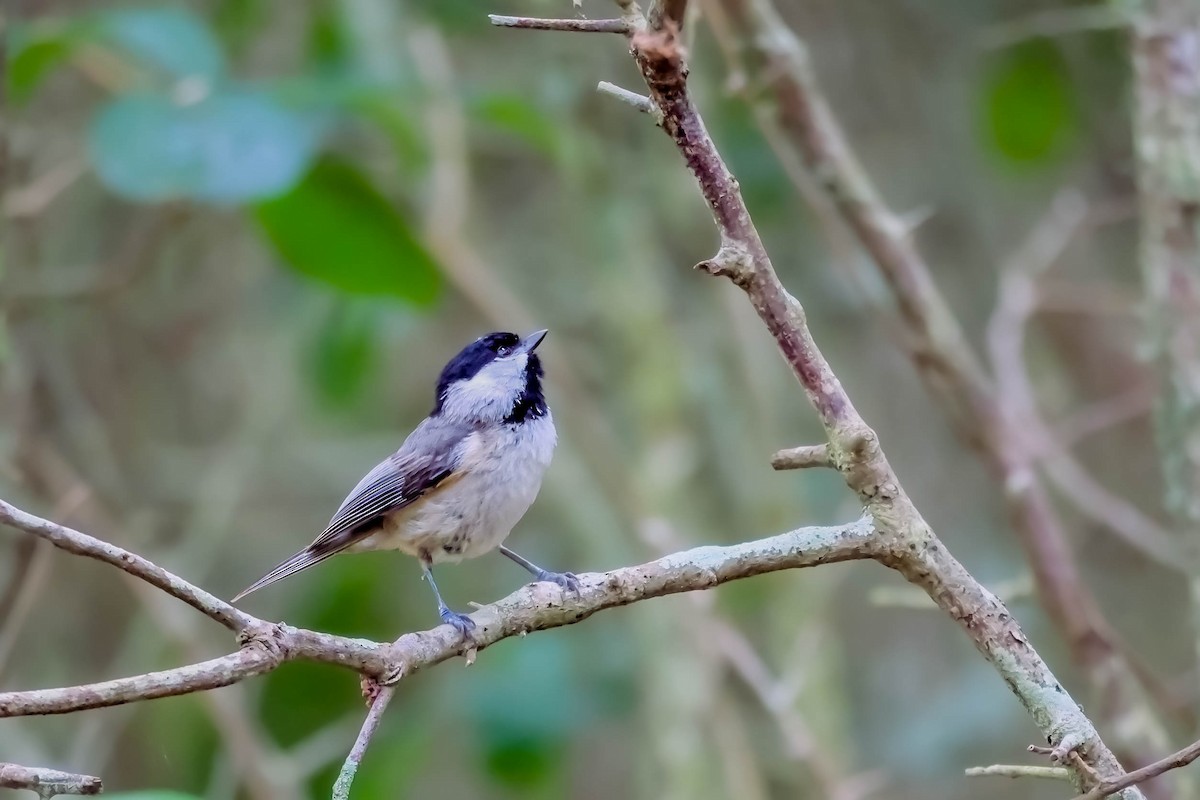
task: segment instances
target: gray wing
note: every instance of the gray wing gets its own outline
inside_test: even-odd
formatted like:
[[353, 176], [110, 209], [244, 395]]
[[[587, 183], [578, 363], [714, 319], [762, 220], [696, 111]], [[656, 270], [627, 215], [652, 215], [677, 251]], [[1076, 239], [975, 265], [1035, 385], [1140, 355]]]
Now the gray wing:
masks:
[[371, 470], [348, 495], [323, 532], [310, 547], [318, 547], [336, 541], [373, 525], [385, 514], [401, 509], [438, 486], [455, 473], [462, 460], [472, 428], [436, 419], [427, 419], [409, 437], [398, 451]]
[[287, 559], [234, 598], [233, 603], [248, 594], [335, 555], [371, 533], [385, 515], [407, 506], [455, 477], [470, 446], [473, 428], [435, 418], [428, 418], [417, 427], [398, 451], [371, 470], [348, 495], [322, 533], [304, 550]]

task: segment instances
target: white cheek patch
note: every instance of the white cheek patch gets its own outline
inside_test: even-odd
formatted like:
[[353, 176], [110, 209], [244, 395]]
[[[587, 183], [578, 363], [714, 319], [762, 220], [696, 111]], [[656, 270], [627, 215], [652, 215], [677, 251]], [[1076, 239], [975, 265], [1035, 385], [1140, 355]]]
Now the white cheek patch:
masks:
[[455, 417], [498, 420], [508, 416], [525, 389], [525, 369], [528, 358], [525, 354], [491, 362], [469, 380], [452, 384], [447, 393], [444, 409]]

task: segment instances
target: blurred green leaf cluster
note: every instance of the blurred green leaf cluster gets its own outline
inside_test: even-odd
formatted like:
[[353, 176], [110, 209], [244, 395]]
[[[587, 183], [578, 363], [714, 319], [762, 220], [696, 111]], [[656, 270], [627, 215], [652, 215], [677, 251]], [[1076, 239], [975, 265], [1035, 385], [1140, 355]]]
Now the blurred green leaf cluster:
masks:
[[[132, 201], [150, 203], [177, 200], [250, 207], [282, 260], [301, 274], [347, 294], [388, 297], [424, 308], [438, 298], [439, 268], [415, 235], [403, 209], [380, 193], [351, 161], [318, 157], [330, 131], [351, 118], [372, 119], [380, 107], [388, 107], [387, 87], [360, 81], [342, 70], [276, 81], [244, 82], [232, 76], [223, 46], [204, 18], [177, 6], [114, 10], [18, 26], [11, 37], [9, 90], [18, 102], [25, 100], [54, 67], [99, 48], [119, 60], [114, 95], [97, 110], [88, 135], [88, 154], [99, 179], [113, 192]], [[342, 52], [336, 44], [337, 29], [328, 14], [317, 16], [312, 43], [320, 65], [337, 61]], [[343, 394], [353, 393], [356, 382], [348, 374], [321, 384]], [[370, 327], [358, 327], [356, 349], [368, 352]], [[325, 338], [325, 347], [346, 349], [344, 334]]]

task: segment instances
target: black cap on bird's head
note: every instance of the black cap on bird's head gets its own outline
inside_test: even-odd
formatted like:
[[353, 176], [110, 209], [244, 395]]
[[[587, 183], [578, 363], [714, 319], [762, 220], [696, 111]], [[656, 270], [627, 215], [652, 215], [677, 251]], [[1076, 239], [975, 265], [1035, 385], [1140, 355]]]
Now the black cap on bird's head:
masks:
[[465, 347], [447, 363], [438, 380], [436, 404], [431, 416], [446, 414], [478, 419], [500, 418], [507, 423], [520, 423], [531, 417], [545, 416], [547, 409], [542, 390], [541, 379], [544, 373], [535, 351], [547, 334], [548, 330], [538, 330], [523, 338], [512, 332], [494, 332], [481, 337]]

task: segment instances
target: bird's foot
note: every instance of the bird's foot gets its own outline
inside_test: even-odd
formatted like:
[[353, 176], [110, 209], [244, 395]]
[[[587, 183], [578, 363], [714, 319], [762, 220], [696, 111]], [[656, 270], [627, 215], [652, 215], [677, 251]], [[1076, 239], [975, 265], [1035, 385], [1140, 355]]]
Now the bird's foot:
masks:
[[460, 613], [443, 606], [438, 612], [443, 623], [448, 624], [457, 629], [465, 639], [470, 633], [476, 626], [475, 622], [471, 618], [465, 614]]
[[540, 570], [535, 575], [535, 579], [540, 582], [548, 582], [556, 584], [565, 591], [575, 594], [579, 594], [580, 581], [574, 573], [566, 572], [559, 573], [546, 570]]

